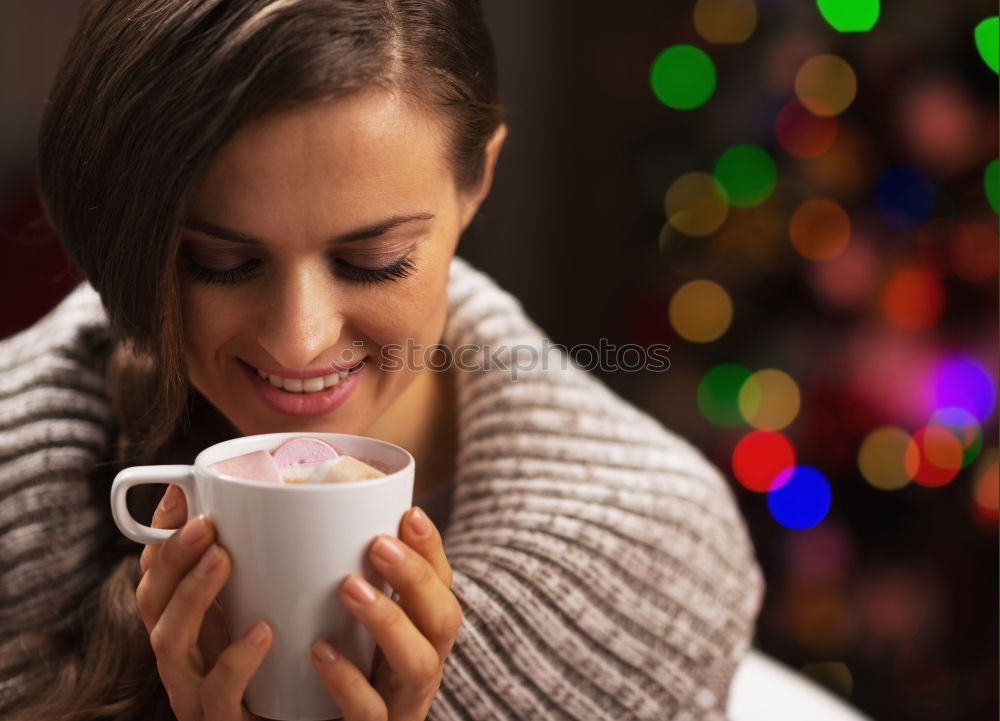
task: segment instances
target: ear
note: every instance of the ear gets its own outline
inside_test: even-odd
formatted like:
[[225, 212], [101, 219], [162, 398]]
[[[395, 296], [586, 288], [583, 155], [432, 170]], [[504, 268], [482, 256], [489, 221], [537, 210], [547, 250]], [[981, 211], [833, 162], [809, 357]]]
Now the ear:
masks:
[[477, 187], [463, 194], [462, 205], [462, 232], [466, 229], [483, 201], [487, 197], [492, 185], [495, 167], [500, 151], [507, 136], [507, 126], [501, 123], [494, 132], [485, 149], [485, 161], [482, 179]]

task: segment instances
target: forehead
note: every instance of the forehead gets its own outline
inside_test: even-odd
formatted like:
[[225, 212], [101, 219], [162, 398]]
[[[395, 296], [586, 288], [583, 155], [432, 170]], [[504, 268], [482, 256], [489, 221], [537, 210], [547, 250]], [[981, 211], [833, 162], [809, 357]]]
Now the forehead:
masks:
[[276, 207], [289, 214], [300, 212], [338, 217], [384, 212], [387, 204], [406, 206], [432, 203], [453, 189], [453, 180], [446, 162], [443, 127], [438, 119], [391, 93], [367, 93], [336, 100], [319, 102], [262, 118], [243, 127], [226, 143], [211, 163], [194, 199], [195, 214], [246, 219], [248, 223], [272, 214]]

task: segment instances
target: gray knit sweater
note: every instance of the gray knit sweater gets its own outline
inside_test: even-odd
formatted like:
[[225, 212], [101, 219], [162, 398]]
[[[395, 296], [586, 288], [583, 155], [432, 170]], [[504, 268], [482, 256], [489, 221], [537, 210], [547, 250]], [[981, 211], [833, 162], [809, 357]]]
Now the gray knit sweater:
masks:
[[[442, 342], [450, 348], [490, 346], [491, 367], [457, 373], [459, 445], [445, 548], [454, 570], [454, 590], [466, 615], [429, 717], [434, 720], [653, 719], [724, 719], [729, 683], [751, 640], [764, 582], [728, 483], [694, 447], [624, 400], [557, 350], [528, 371], [522, 361], [515, 381], [508, 365], [515, 345], [543, 349], [544, 334], [525, 315], [518, 301], [458, 256], [451, 266], [448, 319]], [[117, 540], [108, 505], [115, 431], [102, 372], [110, 346], [105, 315], [94, 290], [83, 284], [35, 326], [0, 343], [0, 660], [22, 632], [59, 621], [107, 574]], [[9, 664], [0, 669], [0, 709], [16, 705], [36, 668]]]

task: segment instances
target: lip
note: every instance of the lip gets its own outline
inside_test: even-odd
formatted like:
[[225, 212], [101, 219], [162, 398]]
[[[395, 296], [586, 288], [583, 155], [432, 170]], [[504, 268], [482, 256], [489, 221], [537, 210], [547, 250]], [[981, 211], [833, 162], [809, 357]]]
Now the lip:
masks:
[[[282, 414], [301, 417], [322, 415], [335, 409], [344, 403], [357, 385], [364, 370], [364, 362], [354, 364], [357, 368], [335, 386], [327, 390], [310, 393], [290, 393], [276, 388], [260, 377], [256, 369], [240, 359], [239, 364], [257, 395], [268, 407]], [[316, 373], [312, 375], [282, 376], [305, 378], [315, 377], [320, 374]]]
[[352, 371], [357, 367], [365, 363], [365, 358], [349, 367], [341, 367], [331, 362], [326, 368], [313, 369], [302, 371], [296, 371], [260, 366], [255, 366], [241, 359], [238, 359], [241, 363], [255, 371], [259, 370], [269, 375], [275, 375], [283, 378], [298, 379], [308, 379], [328, 375], [332, 373], [346, 371]]

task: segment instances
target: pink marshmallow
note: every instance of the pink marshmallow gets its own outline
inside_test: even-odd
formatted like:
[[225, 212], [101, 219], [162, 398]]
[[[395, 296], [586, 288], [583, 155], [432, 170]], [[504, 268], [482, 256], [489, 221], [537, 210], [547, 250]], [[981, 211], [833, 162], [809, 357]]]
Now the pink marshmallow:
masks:
[[210, 465], [211, 469], [220, 473], [243, 479], [277, 483], [283, 483], [279, 468], [271, 454], [263, 450], [259, 450], [220, 461]]
[[279, 468], [301, 465], [316, 465], [339, 455], [335, 449], [325, 442], [314, 438], [303, 437], [288, 440], [277, 447], [271, 452], [274, 461]]

